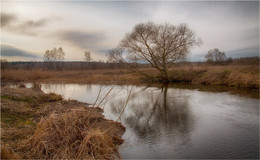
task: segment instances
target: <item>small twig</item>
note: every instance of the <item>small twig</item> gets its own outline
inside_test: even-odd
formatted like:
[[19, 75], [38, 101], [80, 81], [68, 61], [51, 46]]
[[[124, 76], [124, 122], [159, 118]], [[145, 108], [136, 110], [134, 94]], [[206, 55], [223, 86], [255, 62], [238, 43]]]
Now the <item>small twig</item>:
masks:
[[110, 127], [105, 131], [103, 132], [105, 133], [109, 131], [115, 124], [117, 121], [118, 123], [119, 118], [120, 120], [123, 113], [124, 112], [127, 105], [129, 101], [130, 97], [133, 87], [133, 85], [132, 85], [129, 93], [127, 97], [127, 99], [124, 105], [123, 109], [120, 114], [116, 121], [115, 121], [111, 127]]
[[102, 88], [102, 84], [99, 89], [98, 95], [94, 103], [93, 104], [94, 107], [95, 105], [98, 100], [101, 93]]

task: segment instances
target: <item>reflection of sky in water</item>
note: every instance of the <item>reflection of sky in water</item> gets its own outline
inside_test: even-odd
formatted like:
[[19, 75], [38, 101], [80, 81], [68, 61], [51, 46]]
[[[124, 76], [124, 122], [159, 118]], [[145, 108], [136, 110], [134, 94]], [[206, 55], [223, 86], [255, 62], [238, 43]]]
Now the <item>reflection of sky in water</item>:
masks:
[[[120, 148], [120, 153], [123, 158], [220, 158], [258, 158], [259, 142], [259, 100], [231, 94], [228, 92], [210, 92], [186, 89], [169, 88], [165, 89], [154, 87], [143, 87], [134, 86], [127, 106], [121, 117], [121, 121], [126, 128], [126, 131], [123, 137], [125, 141]], [[75, 99], [83, 102], [94, 103], [99, 92], [100, 85], [91, 85], [61, 84], [51, 85], [43, 84], [42, 89], [46, 92], [54, 92], [62, 95], [67, 99]], [[126, 101], [131, 86], [115, 86], [108, 97], [109, 101], [103, 100], [104, 115], [109, 119], [116, 120], [120, 114]], [[103, 85], [99, 103], [112, 86], [110, 85]]]

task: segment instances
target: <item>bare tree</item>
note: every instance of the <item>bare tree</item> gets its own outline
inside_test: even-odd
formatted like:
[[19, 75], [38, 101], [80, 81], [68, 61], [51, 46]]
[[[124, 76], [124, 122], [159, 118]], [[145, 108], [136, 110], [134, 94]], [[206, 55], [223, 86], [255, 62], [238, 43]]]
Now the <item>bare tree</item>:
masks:
[[207, 55], [204, 57], [207, 59], [207, 63], [208, 62], [212, 63], [210, 62], [220, 63], [224, 62], [227, 58], [224, 52], [222, 52], [218, 49], [216, 48], [214, 49], [210, 49], [212, 50], [208, 51]]
[[114, 48], [116, 49], [109, 50], [107, 54], [108, 58], [107, 61], [110, 63], [114, 63], [123, 62], [122, 55], [123, 49], [121, 48]]
[[88, 63], [92, 61], [92, 60], [90, 51], [85, 51], [84, 58], [82, 59], [84, 59], [86, 63], [84, 63], [83, 67], [84, 65], [84, 69], [89, 68], [90, 68], [91, 64]]
[[84, 57], [85, 55], [84, 60], [87, 62], [91, 62], [92, 61], [91, 54], [89, 51], [85, 51], [85, 54]]
[[[151, 66], [159, 71], [161, 80], [167, 82], [169, 81], [168, 74], [168, 69], [172, 66], [173, 62], [185, 59], [190, 51], [192, 47], [196, 46], [201, 44], [201, 40], [197, 38], [193, 30], [192, 30], [185, 24], [181, 24], [177, 26], [172, 25], [167, 23], [158, 25], [151, 22], [137, 24], [131, 33], [127, 33], [124, 38], [118, 47], [122, 49], [116, 49], [109, 54], [119, 61], [123, 61], [129, 63], [133, 63], [148, 62]], [[134, 69], [139, 73], [146, 74], [136, 68]], [[123, 58], [124, 48], [125, 50], [126, 58]]]
[[124, 60], [122, 59], [122, 55], [123, 49], [119, 48], [114, 48], [116, 49], [109, 50], [107, 54], [108, 60], [107, 58], [107, 62], [111, 64], [113, 69], [115, 68], [118, 69], [119, 67], [123, 67], [124, 65], [123, 66]]
[[45, 62], [46, 61], [47, 62], [49, 69], [53, 67], [55, 67], [56, 70], [56, 67], [55, 65], [58, 61], [59, 63], [59, 69], [62, 70], [61, 61], [63, 61], [65, 58], [65, 53], [61, 47], [60, 46], [57, 50], [57, 48], [53, 48], [53, 50], [46, 50], [46, 51], [43, 58]]

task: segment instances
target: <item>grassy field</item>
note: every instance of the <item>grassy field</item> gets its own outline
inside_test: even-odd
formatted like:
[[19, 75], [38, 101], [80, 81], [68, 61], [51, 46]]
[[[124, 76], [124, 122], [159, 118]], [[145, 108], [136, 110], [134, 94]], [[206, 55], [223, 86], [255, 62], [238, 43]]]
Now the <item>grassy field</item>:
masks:
[[[132, 84], [139, 83], [152, 83], [156, 81], [157, 71], [151, 68], [152, 69], [141, 69], [146, 73], [152, 76], [152, 79], [145, 78], [135, 73], [133, 73], [125, 69], [113, 69], [91, 70], [75, 70], [71, 71], [67, 70], [61, 71], [31, 70], [6, 70], [2, 71], [1, 76], [2, 82], [34, 82], [57, 83], [104, 83]], [[172, 83], [184, 83], [201, 84], [218, 85], [222, 85], [236, 87], [244, 87], [248, 88], [259, 89], [259, 65], [235, 65], [221, 66], [201, 65], [199, 66], [185, 65], [183, 66], [178, 66], [172, 67], [169, 71], [169, 78]]]
[[123, 141], [121, 138], [125, 130], [121, 124], [110, 120], [106, 120], [102, 114], [103, 110], [97, 107], [86, 107], [87, 104], [74, 101], [64, 101], [61, 96], [54, 94], [45, 94], [36, 87], [32, 89], [22, 88], [14, 88], [2, 87], [1, 92], [1, 158], [4, 159], [83, 159], [112, 159], [116, 156], [119, 157], [118, 151], [118, 147]]
[[189, 82], [195, 84], [203, 84], [218, 85], [222, 85], [236, 87], [243, 87], [250, 88], [259, 89], [259, 81], [260, 83], [259, 74], [259, 66], [251, 65], [238, 66], [234, 66], [230, 65], [232, 66], [207, 66], [201, 67], [203, 66], [195, 67], [188, 67], [184, 68], [180, 67], [181, 68], [175, 68], [170, 71], [170, 79], [174, 82]]

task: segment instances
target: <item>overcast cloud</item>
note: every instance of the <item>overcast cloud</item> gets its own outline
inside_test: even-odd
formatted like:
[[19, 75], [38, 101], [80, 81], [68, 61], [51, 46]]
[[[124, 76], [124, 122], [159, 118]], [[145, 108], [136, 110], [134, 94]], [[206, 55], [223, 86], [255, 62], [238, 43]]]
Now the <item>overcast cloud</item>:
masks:
[[187, 23], [197, 34], [203, 40], [203, 45], [192, 50], [188, 60], [197, 61], [202, 61], [207, 51], [213, 48], [218, 48], [222, 51], [226, 52], [228, 56], [234, 57], [259, 56], [259, 2], [181, 2], [88, 2], [46, 2], [42, 1], [38, 2], [2, 2], [1, 25], [2, 29], [2, 43], [26, 50], [44, 54], [45, 50], [61, 46], [65, 50], [67, 60], [82, 60], [85, 50], [91, 51], [94, 60], [106, 59], [105, 54], [107, 49], [116, 47], [127, 32], [131, 32], [132, 28], [137, 24], [143, 22], [152, 21], [156, 23], [169, 23], [175, 25], [182, 23]]
[[80, 49], [87, 50], [91, 49], [93, 50], [100, 49], [98, 48], [102, 47], [102, 41], [103, 43], [106, 38], [105, 37], [105, 33], [101, 32], [91, 33], [93, 32], [87, 32], [81, 31], [74, 30], [70, 31], [62, 31], [57, 34], [58, 38], [61, 40], [62, 40], [66, 41], [72, 45], [73, 45], [80, 48]]
[[14, 14], [1, 13], [1, 27], [3, 28], [7, 26], [13, 21], [17, 18], [16, 17]]
[[5, 58], [16, 57], [21, 58], [25, 58], [37, 60], [41, 57], [38, 56], [34, 53], [27, 51], [17, 48], [15, 48], [15, 47], [3, 44], [1, 44], [1, 56]]
[[14, 15], [16, 14], [3, 12], [1, 14], [1, 27], [4, 31], [11, 32], [18, 34], [22, 34], [30, 36], [34, 36], [38, 35], [40, 31], [38, 29], [45, 26], [45, 25], [47, 21], [46, 19], [32, 20], [25, 20], [19, 19], [19, 15]]

